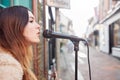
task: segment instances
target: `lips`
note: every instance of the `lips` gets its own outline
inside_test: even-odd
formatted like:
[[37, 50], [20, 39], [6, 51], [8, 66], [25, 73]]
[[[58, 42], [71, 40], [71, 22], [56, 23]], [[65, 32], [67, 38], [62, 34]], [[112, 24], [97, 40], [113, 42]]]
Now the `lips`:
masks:
[[38, 32], [37, 35], [40, 36], [40, 32]]
[[36, 33], [39, 34], [40, 34], [40, 32]]

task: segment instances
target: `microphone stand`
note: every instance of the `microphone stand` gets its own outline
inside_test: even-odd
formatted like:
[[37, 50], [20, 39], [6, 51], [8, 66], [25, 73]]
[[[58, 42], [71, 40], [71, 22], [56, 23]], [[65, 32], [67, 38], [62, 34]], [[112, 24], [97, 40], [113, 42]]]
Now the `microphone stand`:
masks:
[[53, 31], [46, 30], [43, 34], [44, 37], [51, 38], [57, 38], [70, 39], [74, 45], [75, 57], [75, 80], [78, 80], [77, 77], [78, 79], [77, 75], [78, 77], [77, 73], [79, 72], [77, 72], [78, 66], [78, 57], [79, 45], [79, 41], [86, 41], [83, 39], [79, 38], [75, 36], [71, 37], [70, 35], [65, 35], [58, 33], [53, 32], [55, 33], [51, 32]]
[[71, 40], [74, 45], [75, 57], [75, 80], [79, 80], [77, 79], [78, 77], [78, 70], [77, 72], [78, 66], [78, 57], [79, 45], [79, 41], [77, 40]]

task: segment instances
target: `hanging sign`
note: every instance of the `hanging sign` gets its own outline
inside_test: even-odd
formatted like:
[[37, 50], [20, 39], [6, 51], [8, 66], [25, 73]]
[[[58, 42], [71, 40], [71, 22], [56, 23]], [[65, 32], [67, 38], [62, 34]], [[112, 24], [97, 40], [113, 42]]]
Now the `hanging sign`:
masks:
[[70, 9], [70, 0], [46, 0], [47, 2], [45, 3], [49, 6], [60, 8], [65, 8]]

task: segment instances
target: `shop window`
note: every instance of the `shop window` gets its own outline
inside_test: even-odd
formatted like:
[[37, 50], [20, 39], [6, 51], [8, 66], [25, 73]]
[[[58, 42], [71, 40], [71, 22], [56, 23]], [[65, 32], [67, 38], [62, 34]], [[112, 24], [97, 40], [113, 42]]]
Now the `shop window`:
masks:
[[5, 8], [7, 7], [1, 4], [0, 5], [0, 9]]
[[7, 7], [9, 7], [11, 4], [11, 0], [0, 0], [0, 4], [2, 4], [0, 6], [4, 8]]
[[114, 34], [113, 32], [114, 37], [112, 38], [114, 38], [114, 42], [113, 42], [115, 47], [120, 47], [120, 20], [119, 20], [115, 22], [114, 25]]
[[32, 9], [32, 0], [14, 0], [13, 4], [14, 3], [13, 5], [21, 5], [26, 7], [30, 9], [31, 11]]

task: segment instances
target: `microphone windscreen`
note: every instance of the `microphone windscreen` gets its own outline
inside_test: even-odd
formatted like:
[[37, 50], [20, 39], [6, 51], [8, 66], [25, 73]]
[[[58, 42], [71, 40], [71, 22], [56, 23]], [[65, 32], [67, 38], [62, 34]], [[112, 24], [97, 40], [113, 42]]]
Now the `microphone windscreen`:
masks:
[[52, 31], [48, 30], [44, 30], [43, 32], [43, 36], [46, 38], [51, 38], [51, 35]]

